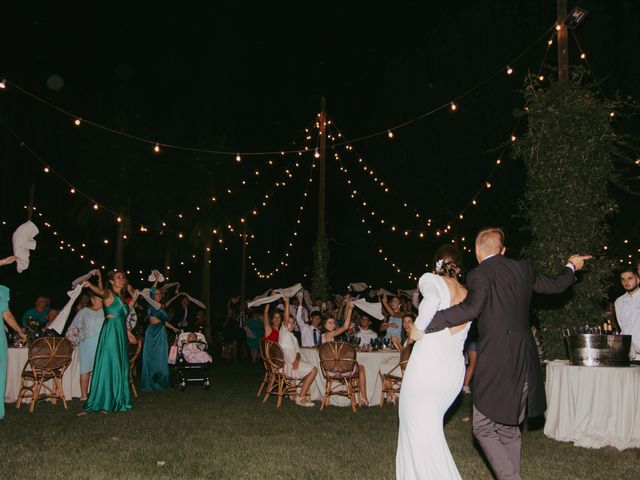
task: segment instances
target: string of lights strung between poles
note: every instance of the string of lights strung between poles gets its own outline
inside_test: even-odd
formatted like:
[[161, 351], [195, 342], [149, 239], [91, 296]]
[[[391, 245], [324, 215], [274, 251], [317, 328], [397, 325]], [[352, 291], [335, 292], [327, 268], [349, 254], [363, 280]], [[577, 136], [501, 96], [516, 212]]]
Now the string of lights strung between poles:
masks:
[[[229, 156], [233, 157], [237, 162], [241, 161], [243, 156], [262, 156], [298, 154], [305, 153], [306, 149], [293, 149], [262, 151], [249, 151], [209, 149], [193, 146], [175, 144], [139, 136], [110, 127], [67, 110], [46, 100], [32, 92], [5, 78], [0, 81], [0, 90], [5, 90], [10, 87], [58, 112], [71, 119], [75, 126], [88, 125], [107, 132], [149, 145], [154, 153], [159, 153], [164, 149], [171, 149], [196, 153]], [[547, 36], [548, 32], [559, 27], [555, 22], [551, 27], [518, 54], [480, 82], [446, 102], [424, 113], [403, 122], [366, 135], [342, 141], [337, 146], [344, 144], [352, 144], [380, 136], [388, 135], [443, 110], [450, 108], [455, 110], [458, 102], [500, 75], [506, 70], [510, 75], [513, 71], [513, 65], [523, 56], [536, 46], [539, 41]]]
[[[255, 255], [248, 255], [248, 259], [252, 268], [259, 279], [272, 279], [275, 274], [283, 270], [289, 266], [289, 259], [291, 250], [295, 245], [299, 235], [299, 229], [301, 228], [303, 216], [305, 209], [305, 204], [309, 193], [309, 189], [312, 183], [316, 165], [315, 163], [311, 163], [311, 167], [301, 202], [297, 209], [297, 215], [293, 225], [292, 234], [284, 250], [282, 255], [278, 258], [276, 266], [270, 271], [266, 272], [257, 265]], [[270, 250], [267, 250], [267, 254], [270, 254]]]
[[[424, 218], [427, 222], [418, 227], [410, 226], [399, 226], [393, 222], [385, 222], [389, 225], [389, 231], [406, 236], [414, 235], [421, 239], [425, 238], [428, 234], [427, 229], [431, 228], [436, 237], [450, 233], [452, 223], [462, 221], [470, 208], [476, 207], [479, 203], [479, 198], [482, 192], [492, 188], [494, 174], [503, 163], [506, 153], [512, 144], [517, 141], [516, 133], [522, 118], [518, 118], [515, 123], [510, 134], [493, 166], [477, 190], [459, 211], [446, 222], [439, 227], [434, 226], [431, 218], [411, 205], [407, 200], [402, 198], [393, 190], [394, 195], [399, 201], [403, 208], [411, 210], [417, 221]], [[388, 182], [381, 178], [379, 172], [375, 172], [364, 160], [362, 156], [353, 151], [353, 147], [349, 144], [344, 145], [345, 151], [355, 155], [357, 159], [356, 165], [361, 167], [365, 177], [369, 178], [373, 184], [385, 193], [389, 193], [391, 188]], [[551, 37], [547, 42], [547, 46], [536, 76], [541, 81], [545, 80], [542, 71], [546, 58], [553, 42]], [[329, 125], [335, 129], [337, 133], [329, 136], [331, 141], [344, 136], [333, 120]], [[352, 189], [350, 194], [352, 198], [356, 196], [362, 196], [361, 190]], [[341, 160], [340, 154], [336, 151], [333, 156], [337, 160]], [[363, 198], [361, 205], [366, 206], [371, 204]], [[390, 131], [388, 136], [391, 141], [395, 137]], [[343, 174], [348, 172], [347, 168], [342, 164]], [[510, 69], [506, 72], [511, 75], [514, 69]], [[385, 224], [384, 218], [380, 218], [381, 223]], [[347, 184], [351, 183], [351, 179], [347, 179]], [[523, 108], [527, 110], [526, 102]], [[334, 143], [334, 148], [339, 145]], [[457, 107], [451, 111], [457, 111]], [[552, 37], [556, 34], [554, 30]]]

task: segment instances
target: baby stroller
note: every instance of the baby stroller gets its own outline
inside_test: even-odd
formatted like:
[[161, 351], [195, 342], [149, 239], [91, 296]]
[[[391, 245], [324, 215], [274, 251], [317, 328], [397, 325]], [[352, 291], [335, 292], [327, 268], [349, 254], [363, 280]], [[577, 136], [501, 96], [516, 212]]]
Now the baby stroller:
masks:
[[[194, 362], [190, 363], [187, 358], [193, 358], [188, 353], [197, 349], [196, 353], [206, 353], [207, 345], [206, 339], [202, 333], [190, 332], [182, 332], [177, 339], [178, 352], [175, 365], [176, 367], [176, 377], [175, 384], [180, 391], [186, 390], [187, 385], [195, 384], [202, 386], [206, 389], [210, 388], [209, 369], [211, 365], [211, 357], [208, 355], [200, 355], [207, 357], [206, 361], [196, 363]], [[190, 335], [195, 336], [195, 341], [192, 336], [190, 340]]]

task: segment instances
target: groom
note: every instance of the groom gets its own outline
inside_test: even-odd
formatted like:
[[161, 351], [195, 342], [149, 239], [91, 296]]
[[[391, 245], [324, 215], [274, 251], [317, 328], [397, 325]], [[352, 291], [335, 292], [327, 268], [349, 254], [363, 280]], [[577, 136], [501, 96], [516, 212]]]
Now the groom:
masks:
[[462, 303], [437, 313], [425, 332], [432, 333], [477, 318], [479, 335], [478, 346], [478, 359], [473, 388], [473, 431], [487, 458], [498, 480], [520, 479], [521, 425], [525, 418], [525, 411], [530, 416], [540, 416], [546, 411], [546, 399], [535, 342], [530, 330], [529, 311], [532, 292], [551, 294], [561, 293], [575, 281], [574, 272], [581, 269], [590, 256], [571, 256], [561, 274], [551, 278], [537, 274], [526, 260], [516, 261], [505, 257], [504, 234], [500, 228], [487, 228], [477, 233], [475, 251], [479, 266], [467, 275], [468, 295]]

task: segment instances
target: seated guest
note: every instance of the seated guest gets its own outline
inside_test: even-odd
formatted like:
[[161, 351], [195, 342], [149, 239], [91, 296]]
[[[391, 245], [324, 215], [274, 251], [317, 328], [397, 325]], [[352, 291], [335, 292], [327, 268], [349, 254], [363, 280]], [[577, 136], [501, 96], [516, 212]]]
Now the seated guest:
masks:
[[47, 321], [45, 326], [44, 327], [45, 330], [48, 329], [51, 324], [55, 319], [58, 316], [59, 310], [55, 308], [52, 307], [47, 311], [46, 316]]
[[27, 319], [31, 318], [36, 319], [41, 327], [45, 326], [47, 322], [46, 311], [47, 313], [47, 298], [43, 296], [39, 296], [36, 300], [33, 307], [27, 310], [23, 315], [20, 322], [23, 327]]
[[616, 318], [622, 334], [632, 336], [632, 343], [636, 353], [635, 360], [640, 360], [640, 277], [636, 269], [630, 268], [622, 271], [620, 275], [620, 280], [625, 292], [622, 296], [618, 297], [615, 302], [615, 306]]
[[[349, 329], [352, 314], [354, 306], [351, 297], [345, 298], [346, 311], [344, 323], [341, 327], [337, 328], [336, 319], [330, 316], [325, 318], [323, 327], [325, 331], [322, 336], [322, 342], [325, 343], [334, 341], [334, 339]], [[361, 406], [365, 406], [368, 405], [366, 386], [366, 379], [364, 366], [360, 364], [356, 364], [353, 369], [358, 372], [359, 378], [359, 382], [358, 380], [361, 402]]]
[[[263, 320], [265, 339], [269, 341], [273, 341], [277, 343], [278, 341], [279, 330], [282, 322], [282, 315], [279, 311], [275, 311], [270, 318], [269, 313], [270, 305], [266, 304], [264, 308], [263, 316]], [[284, 297], [285, 306], [284, 310], [288, 316], [289, 308], [289, 299], [286, 297]]]
[[183, 294], [179, 304], [173, 308], [169, 320], [171, 324], [176, 326], [179, 329], [186, 331], [194, 331], [196, 319], [195, 317], [195, 313], [190, 306], [191, 302], [187, 296]]
[[410, 337], [411, 329], [414, 323], [415, 317], [411, 314], [405, 314], [402, 319], [402, 323], [403, 327], [401, 337], [399, 338], [394, 335], [391, 340], [393, 344], [397, 350], [401, 350], [406, 346], [415, 342]]
[[402, 331], [402, 323], [403, 313], [401, 310], [401, 300], [397, 297], [393, 297], [389, 303], [387, 300], [387, 296], [382, 294], [382, 304], [388, 316], [387, 320], [380, 325], [380, 331], [386, 333], [385, 338], [392, 339], [393, 336], [400, 338]]
[[371, 343], [371, 339], [377, 339], [378, 335], [376, 331], [371, 330], [371, 321], [369, 317], [365, 314], [361, 314], [359, 318], [359, 325], [360, 329], [355, 335], [355, 337], [360, 339], [360, 345], [363, 346]]
[[297, 340], [293, 334], [295, 327], [295, 320], [289, 315], [288, 308], [288, 299], [286, 298], [284, 314], [284, 328], [280, 329], [278, 342], [283, 351], [285, 362], [284, 368], [285, 374], [289, 377], [297, 379], [303, 379], [301, 389], [295, 400], [297, 405], [304, 407], [313, 407], [314, 403], [308, 398], [309, 389], [317, 374], [317, 368], [301, 359], [300, 351]]
[[297, 293], [298, 299], [298, 305], [295, 319], [301, 335], [301, 343], [303, 347], [313, 347], [319, 345], [321, 341], [321, 334], [320, 325], [322, 318], [320, 312], [317, 310], [312, 311], [309, 317], [309, 323], [305, 322], [303, 317], [304, 313], [304, 308], [302, 305], [302, 300], [303, 292]]

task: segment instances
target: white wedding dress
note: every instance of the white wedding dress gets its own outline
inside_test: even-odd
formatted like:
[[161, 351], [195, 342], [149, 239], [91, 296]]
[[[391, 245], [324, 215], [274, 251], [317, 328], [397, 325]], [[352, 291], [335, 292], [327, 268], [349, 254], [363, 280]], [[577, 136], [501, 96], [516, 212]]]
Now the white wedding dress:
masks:
[[[443, 420], [445, 414], [461, 390], [465, 372], [463, 349], [470, 323], [465, 328], [454, 334], [447, 329], [431, 334], [425, 334], [422, 339], [416, 342], [403, 377], [399, 406], [399, 431], [396, 461], [396, 478], [400, 480], [424, 479], [443, 480], [461, 478], [448, 447], [443, 430]], [[451, 301], [449, 289], [444, 279], [428, 272], [422, 276], [419, 282], [420, 290], [423, 296], [415, 323], [418, 329], [424, 330], [431, 321], [436, 312], [449, 307]]]

